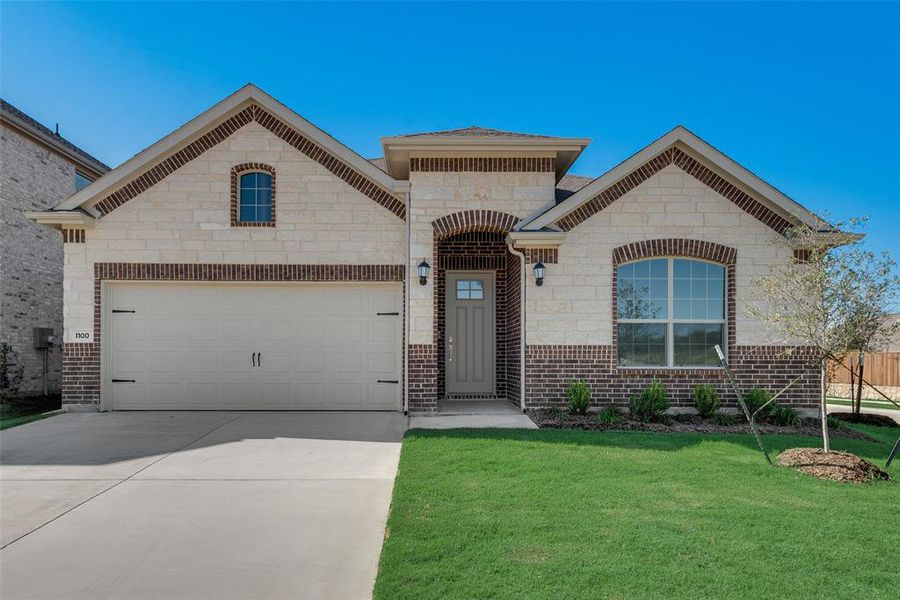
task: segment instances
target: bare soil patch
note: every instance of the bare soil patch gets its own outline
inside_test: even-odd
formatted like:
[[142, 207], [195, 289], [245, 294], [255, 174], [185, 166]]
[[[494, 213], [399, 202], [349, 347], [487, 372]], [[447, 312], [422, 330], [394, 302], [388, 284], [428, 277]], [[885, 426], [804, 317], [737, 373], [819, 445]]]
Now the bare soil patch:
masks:
[[[651, 422], [647, 423], [629, 419], [626, 412], [621, 422], [610, 424], [598, 422], [595, 414], [575, 415], [544, 410], [539, 410], [528, 414], [540, 429], [571, 429], [604, 431], [605, 430], [623, 430], [682, 433], [704, 433], [747, 434], [749, 430], [745, 417], [735, 416], [735, 425], [720, 425], [695, 415], [684, 415], [670, 416], [663, 422]], [[816, 436], [822, 436], [819, 421], [807, 418], [800, 427], [781, 426], [770, 423], [762, 422], [757, 424], [758, 430], [764, 434], [774, 434]], [[852, 439], [874, 441], [870, 436], [846, 427], [828, 429], [831, 435]]]
[[798, 471], [809, 474], [822, 479], [840, 482], [855, 483], [865, 483], [875, 480], [884, 480], [889, 479], [889, 475], [876, 466], [852, 454], [844, 452], [825, 452], [821, 449], [813, 448], [794, 448], [783, 452], [776, 458], [779, 465], [793, 468]]
[[856, 414], [848, 412], [831, 412], [830, 415], [842, 421], [854, 423], [858, 423], [876, 426], [891, 427], [895, 427], [899, 424], [888, 416], [879, 414], [864, 413]]

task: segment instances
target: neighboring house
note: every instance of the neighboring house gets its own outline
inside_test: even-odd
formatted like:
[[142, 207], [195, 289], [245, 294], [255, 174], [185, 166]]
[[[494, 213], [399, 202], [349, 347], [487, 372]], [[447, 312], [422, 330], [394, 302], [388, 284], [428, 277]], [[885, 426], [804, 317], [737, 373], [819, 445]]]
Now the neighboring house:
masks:
[[[63, 321], [63, 245], [60, 233], [37, 225], [24, 216], [23, 211], [48, 210], [110, 169], [107, 166], [5, 101], [0, 100], [0, 291], [0, 342], [11, 345], [17, 365], [23, 367], [23, 380], [19, 390], [25, 394], [43, 393], [45, 386], [49, 392], [60, 392], [61, 348]], [[35, 339], [34, 328], [51, 328], [56, 341], [45, 348], [35, 348], [46, 345]]]
[[563, 402], [569, 382], [582, 378], [591, 385], [594, 403], [623, 402], [655, 379], [665, 383], [676, 406], [690, 404], [692, 385], [711, 382], [728, 402], [735, 400], [711, 347], [721, 344], [742, 385], [775, 389], [806, 373], [783, 398], [800, 407], [814, 406], [819, 390], [817, 370], [808, 368], [809, 349], [782, 346], [746, 313], [755, 277], [794, 257], [782, 234], [795, 223], [826, 227], [816, 216], [680, 126], [595, 180], [565, 174], [589, 141], [472, 128], [383, 138], [384, 160], [369, 162], [254, 86], [248, 85], [47, 212], [30, 213], [32, 220], [63, 230], [65, 241], [65, 349], [64, 403], [72, 409], [326, 409], [435, 411], [441, 398], [503, 398], [525, 409]]

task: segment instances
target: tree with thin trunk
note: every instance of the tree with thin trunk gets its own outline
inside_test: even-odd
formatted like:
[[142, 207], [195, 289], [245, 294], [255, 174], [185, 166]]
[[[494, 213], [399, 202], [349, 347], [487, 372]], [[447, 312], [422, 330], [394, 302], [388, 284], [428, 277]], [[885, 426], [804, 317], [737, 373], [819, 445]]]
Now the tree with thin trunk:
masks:
[[783, 249], [786, 240], [796, 259], [773, 266], [768, 274], [756, 279], [754, 288], [759, 296], [746, 307], [750, 316], [766, 324], [773, 335], [793, 345], [804, 345], [815, 349], [814, 363], [809, 366], [818, 368], [821, 388], [819, 401], [824, 451], [830, 451], [827, 423], [826, 397], [827, 387], [827, 360], [840, 361], [850, 352], [876, 351], [900, 328], [900, 324], [885, 318], [900, 298], [900, 278], [895, 273], [896, 263], [888, 253], [876, 254], [862, 248], [860, 235], [845, 233], [844, 229], [857, 228], [865, 222], [860, 218], [833, 227], [823, 223], [815, 227], [800, 225], [787, 231], [784, 238], [773, 241]]

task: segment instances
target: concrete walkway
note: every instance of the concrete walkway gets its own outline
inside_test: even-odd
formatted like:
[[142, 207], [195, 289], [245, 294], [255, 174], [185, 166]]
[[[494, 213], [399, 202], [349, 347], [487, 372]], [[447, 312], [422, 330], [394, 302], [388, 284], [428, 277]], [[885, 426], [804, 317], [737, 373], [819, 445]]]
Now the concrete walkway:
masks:
[[5, 600], [71, 598], [183, 599], [198, 598], [324, 598], [351, 599], [371, 597], [406, 419], [397, 413], [265, 413], [187, 412], [153, 413], [65, 414], [5, 431], [0, 440], [0, 596]]
[[426, 416], [414, 416], [410, 418], [410, 428], [433, 429], [478, 428], [506, 428], [537, 429], [537, 425], [516, 407], [505, 400], [444, 400], [439, 402], [437, 415]]

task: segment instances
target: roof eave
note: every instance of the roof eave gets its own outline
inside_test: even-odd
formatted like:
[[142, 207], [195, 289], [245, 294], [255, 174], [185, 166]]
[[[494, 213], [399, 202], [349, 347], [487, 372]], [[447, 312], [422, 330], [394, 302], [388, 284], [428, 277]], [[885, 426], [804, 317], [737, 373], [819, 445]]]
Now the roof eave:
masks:
[[96, 224], [96, 219], [90, 215], [79, 209], [73, 210], [56, 210], [29, 212], [23, 213], [25, 217], [33, 221], [38, 224], [50, 227], [58, 230], [66, 228], [91, 228]]
[[0, 120], [42, 144], [76, 164], [80, 171], [95, 178], [99, 177], [109, 170], [108, 166], [98, 161], [96, 163], [75, 152], [57, 140], [36, 129], [16, 116], [5, 112], [0, 112]]

